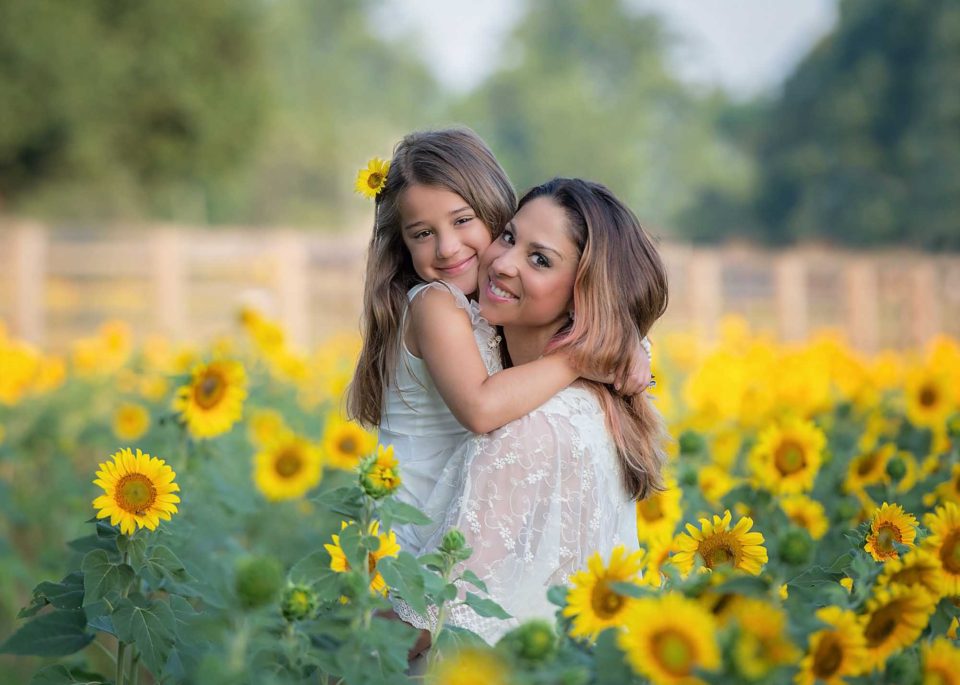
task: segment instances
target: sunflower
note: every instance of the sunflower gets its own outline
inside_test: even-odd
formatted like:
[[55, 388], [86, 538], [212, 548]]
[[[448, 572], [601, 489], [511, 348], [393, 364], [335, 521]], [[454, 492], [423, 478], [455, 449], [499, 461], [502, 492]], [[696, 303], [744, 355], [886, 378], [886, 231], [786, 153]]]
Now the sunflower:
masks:
[[944, 482], [938, 485], [934, 491], [940, 502], [944, 503], [949, 502], [960, 504], [960, 464], [954, 464], [951, 470], [950, 477]]
[[900, 585], [893, 585], [885, 588], [875, 588], [873, 597], [866, 603], [866, 613], [860, 617], [867, 648], [867, 668], [878, 669], [882, 667], [888, 657], [917, 640], [930, 619], [937, 601], [925, 592], [916, 592], [911, 588]]
[[924, 516], [924, 523], [931, 533], [923, 542], [923, 548], [933, 553], [940, 561], [943, 568], [945, 595], [960, 595], [960, 507], [951, 501], [936, 509], [934, 513], [929, 513]]
[[721, 517], [714, 514], [712, 522], [705, 518], [700, 519], [701, 530], [688, 523], [686, 527], [689, 534], [680, 533], [673, 544], [678, 551], [671, 557], [671, 561], [682, 573], [687, 574], [693, 568], [695, 559], [701, 559], [705, 569], [711, 570], [728, 565], [755, 575], [759, 575], [762, 565], [768, 561], [767, 551], [763, 545], [764, 541], [763, 535], [758, 532], [748, 532], [754, 523], [750, 517], [743, 517], [730, 529], [732, 515], [727, 509]]
[[810, 421], [794, 418], [789, 418], [781, 422], [771, 425], [761, 432], [750, 456], [753, 472], [759, 483], [774, 493], [789, 494], [811, 490], [822, 460], [822, 454], [826, 441], [825, 434]]
[[823, 505], [819, 502], [803, 495], [794, 495], [782, 498], [780, 505], [786, 515], [792, 522], [808, 531], [813, 540], [820, 540], [827, 532], [829, 525]]
[[926, 685], [933, 683], [944, 685], [960, 685], [960, 649], [949, 640], [940, 636], [931, 643], [924, 643], [921, 649], [921, 655], [923, 666], [922, 682]]
[[288, 432], [284, 436], [276, 438], [258, 452], [254, 458], [254, 483], [267, 499], [274, 501], [300, 498], [319, 483], [322, 477], [322, 458], [319, 449], [303, 438]]
[[492, 650], [473, 647], [458, 650], [452, 654], [447, 654], [428, 671], [425, 681], [428, 685], [509, 685], [513, 680], [501, 654]]
[[378, 445], [377, 455], [371, 455], [362, 461], [360, 467], [360, 482], [362, 487], [367, 495], [376, 499], [380, 499], [395, 492], [402, 482], [399, 472], [398, 462], [394, 454], [393, 444], [388, 446]]
[[150, 424], [150, 416], [147, 410], [139, 404], [125, 403], [118, 408], [113, 417], [113, 429], [116, 436], [122, 441], [134, 441], [139, 439], [147, 430]]
[[626, 629], [617, 635], [618, 644], [635, 673], [650, 679], [655, 685], [689, 683], [694, 683], [693, 673], [697, 670], [716, 670], [721, 664], [720, 651], [716, 641], [716, 623], [712, 615], [695, 601], [676, 593], [670, 593], [654, 598], [637, 599], [632, 605], [625, 624]]
[[657, 587], [661, 586], [664, 580], [662, 569], [669, 561], [670, 555], [673, 551], [673, 536], [669, 534], [664, 534], [647, 541], [647, 551], [645, 557], [645, 566], [641, 580], [641, 584]]
[[921, 548], [910, 551], [900, 559], [894, 559], [886, 563], [882, 572], [877, 581], [877, 586], [882, 587], [897, 584], [925, 591], [938, 598], [944, 595], [944, 586], [943, 569], [939, 559], [931, 552]]
[[846, 492], [857, 492], [868, 486], [889, 480], [886, 472], [887, 464], [896, 452], [896, 445], [892, 443], [887, 443], [864, 451], [851, 459], [843, 486]]
[[904, 388], [907, 418], [914, 426], [935, 429], [942, 428], [955, 407], [949, 377], [933, 368], [921, 368], [909, 373]]
[[850, 611], [846, 611], [834, 606], [828, 606], [817, 611], [816, 615], [819, 620], [828, 624], [828, 628], [813, 633], [810, 637], [807, 655], [802, 659], [796, 681], [797, 685], [812, 685], [816, 682], [828, 685], [845, 685], [847, 676], [855, 676], [863, 672], [866, 655], [866, 644], [856, 615]]
[[368, 161], [367, 166], [359, 170], [355, 182], [355, 191], [373, 200], [385, 186], [390, 165], [389, 161], [384, 160], [375, 157]]
[[354, 470], [358, 465], [363, 457], [371, 453], [378, 443], [376, 437], [354, 422], [344, 420], [337, 414], [332, 414], [328, 419], [322, 441], [323, 449], [327, 464], [332, 467], [347, 470]]
[[[380, 521], [374, 520], [369, 524], [368, 533], [379, 538], [379, 547], [374, 551], [368, 552], [367, 559], [368, 565], [367, 570], [370, 578], [369, 588], [371, 593], [385, 595], [387, 591], [386, 582], [377, 569], [378, 561], [386, 557], [396, 557], [400, 550], [393, 530], [382, 535], [379, 531]], [[340, 545], [340, 536], [335, 534], [332, 536], [333, 544], [324, 544], [325, 548], [331, 557], [330, 569], [340, 573], [352, 570]], [[341, 522], [341, 531], [351, 525], [357, 525], [354, 523]]]
[[192, 436], [199, 438], [210, 438], [227, 432], [242, 415], [243, 403], [247, 396], [246, 384], [247, 380], [244, 368], [238, 361], [219, 360], [204, 364], [200, 364], [194, 367], [190, 383], [178, 389], [173, 401], [173, 409], [178, 412]]
[[731, 476], [728, 469], [712, 464], [708, 464], [700, 469], [698, 476], [698, 482], [700, 490], [707, 502], [713, 506], [719, 505], [720, 499], [738, 484], [738, 480]]
[[181, 500], [175, 493], [181, 489], [174, 481], [176, 475], [165, 461], [143, 453], [138, 449], [135, 456], [129, 448], [123, 448], [111, 456], [113, 460], [99, 464], [94, 484], [104, 489], [105, 494], [96, 498], [93, 503], [98, 519], [109, 517], [111, 525], [120, 525], [121, 534], [132, 535], [138, 527], [155, 530], [161, 519], [170, 520], [172, 514], [178, 511], [176, 504]]
[[871, 521], [870, 532], [867, 536], [864, 548], [876, 561], [886, 561], [898, 558], [900, 554], [894, 544], [901, 544], [913, 548], [916, 535], [917, 520], [912, 514], [906, 513], [900, 505], [884, 503], [874, 513]]
[[263, 446], [275, 441], [278, 437], [290, 433], [283, 416], [278, 411], [271, 409], [258, 409], [252, 413], [248, 422], [248, 437], [251, 443], [257, 446]]
[[680, 504], [682, 493], [677, 481], [673, 476], [666, 476], [664, 485], [665, 489], [659, 492], [655, 492], [636, 504], [638, 538], [641, 543], [646, 542], [664, 535], [673, 536], [677, 525], [682, 518], [682, 512]]
[[609, 565], [605, 567], [600, 552], [594, 553], [588, 560], [588, 569], [574, 574], [571, 578], [572, 587], [567, 597], [567, 605], [563, 610], [563, 615], [574, 619], [569, 635], [593, 641], [606, 628], [622, 625], [626, 612], [633, 600], [611, 588], [609, 584], [620, 582], [638, 584], [644, 549], [628, 553], [623, 545], [619, 545], [612, 550]]
[[783, 609], [756, 598], [736, 597], [729, 615], [737, 621], [739, 629], [733, 652], [733, 659], [739, 672], [750, 680], [758, 680], [766, 678], [772, 670], [784, 665], [796, 662], [800, 657], [799, 651], [786, 635], [787, 619]]

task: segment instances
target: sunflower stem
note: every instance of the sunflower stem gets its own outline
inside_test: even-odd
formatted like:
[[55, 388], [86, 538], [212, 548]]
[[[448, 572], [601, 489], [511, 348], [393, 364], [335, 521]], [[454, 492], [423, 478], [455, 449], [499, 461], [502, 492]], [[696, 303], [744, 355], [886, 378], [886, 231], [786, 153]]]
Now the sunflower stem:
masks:
[[116, 661], [116, 673], [115, 677], [116, 685], [124, 685], [125, 674], [124, 671], [124, 663], [126, 648], [127, 647], [126, 643], [122, 641], [118, 641], [118, 647]]
[[138, 685], [139, 667], [140, 654], [139, 650], [134, 649], [131, 664], [129, 676], [129, 685]]

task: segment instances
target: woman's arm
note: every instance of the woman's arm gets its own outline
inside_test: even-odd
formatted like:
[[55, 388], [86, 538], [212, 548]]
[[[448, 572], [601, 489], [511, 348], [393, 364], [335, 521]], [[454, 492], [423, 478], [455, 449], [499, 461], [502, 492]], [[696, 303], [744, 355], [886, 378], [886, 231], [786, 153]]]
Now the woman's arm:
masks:
[[409, 329], [412, 351], [423, 359], [439, 393], [458, 421], [469, 430], [476, 433], [486, 433], [534, 410], [579, 376], [564, 354], [548, 355], [536, 361], [489, 375], [478, 350], [469, 316], [458, 307], [452, 293], [436, 288], [427, 288], [415, 297], [410, 306]]

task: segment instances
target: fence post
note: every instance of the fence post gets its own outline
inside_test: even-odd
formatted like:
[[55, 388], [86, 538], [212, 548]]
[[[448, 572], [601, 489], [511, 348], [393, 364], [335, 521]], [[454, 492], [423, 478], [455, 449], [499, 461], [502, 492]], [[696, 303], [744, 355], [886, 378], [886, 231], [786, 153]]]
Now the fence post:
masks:
[[153, 295], [158, 326], [164, 335], [178, 339], [184, 339], [186, 331], [186, 271], [185, 256], [181, 246], [184, 244], [182, 232], [175, 228], [165, 226], [154, 231], [151, 236], [153, 260]]
[[689, 272], [689, 288], [691, 295], [691, 309], [694, 326], [709, 340], [715, 340], [723, 305], [722, 286], [722, 264], [719, 251], [715, 249], [696, 249], [691, 252]]
[[854, 347], [869, 353], [877, 351], [879, 338], [879, 295], [877, 267], [871, 258], [861, 257], [852, 260], [847, 269], [848, 304], [848, 337]]
[[274, 257], [276, 261], [277, 285], [281, 322], [291, 341], [302, 348], [308, 346], [309, 326], [309, 285], [308, 270], [309, 258], [308, 245], [302, 233], [287, 230], [279, 233], [276, 238]]
[[776, 303], [779, 334], [782, 341], [801, 341], [807, 337], [809, 324], [805, 258], [796, 252], [787, 252], [777, 259], [775, 265]]
[[931, 258], [922, 258], [914, 267], [911, 274], [913, 319], [912, 317], [911, 338], [912, 344], [918, 347], [922, 346], [941, 330], [939, 291], [937, 286], [938, 278], [936, 265]]
[[11, 269], [12, 273], [13, 307], [12, 326], [14, 335], [38, 345], [45, 344], [45, 284], [47, 268], [48, 236], [46, 230], [42, 225], [32, 222], [19, 222], [12, 231]]

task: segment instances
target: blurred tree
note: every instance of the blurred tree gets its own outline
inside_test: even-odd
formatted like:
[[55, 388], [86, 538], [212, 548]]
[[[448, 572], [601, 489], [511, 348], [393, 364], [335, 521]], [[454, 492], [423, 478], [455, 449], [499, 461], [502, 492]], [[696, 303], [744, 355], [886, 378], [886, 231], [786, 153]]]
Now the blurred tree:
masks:
[[141, 0], [133, 3], [122, 0], [6, 0], [0, 4], [0, 98], [3, 120], [0, 126], [0, 208], [58, 216], [151, 215], [172, 218], [206, 216], [204, 187], [248, 157], [264, 111], [261, 54], [256, 38], [259, 8], [253, 0]]
[[[735, 224], [714, 223], [714, 235], [730, 232], [749, 233], [759, 225], [766, 240], [779, 243], [813, 238], [858, 245], [901, 243], [932, 249], [960, 248], [960, 91], [956, 86], [960, 68], [960, 4], [947, 0], [845, 0], [841, 5], [838, 27], [810, 53], [786, 82], [781, 97], [769, 107], [758, 137], [745, 145], [754, 147], [762, 174], [754, 201], [737, 204], [738, 197], [723, 196], [730, 214], [752, 215], [752, 219]], [[717, 205], [718, 193], [703, 196], [698, 209], [702, 214]], [[695, 234], [700, 223], [687, 221], [686, 232]]]
[[528, 0], [526, 13], [505, 46], [504, 65], [454, 109], [458, 119], [471, 123], [486, 138], [520, 190], [558, 174], [582, 176], [604, 182], [631, 204], [645, 223], [666, 226], [693, 201], [699, 188], [709, 185], [745, 193], [750, 181], [750, 165], [738, 149], [715, 136], [712, 112], [723, 103], [717, 96], [697, 97], [671, 76], [664, 59], [669, 38], [655, 17], [637, 13], [620, 0]]

